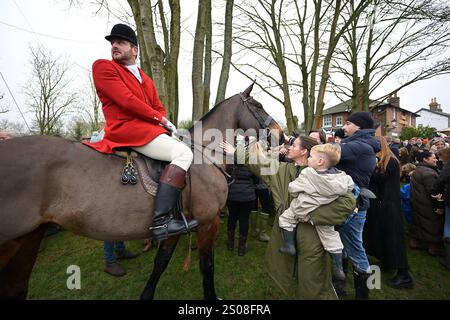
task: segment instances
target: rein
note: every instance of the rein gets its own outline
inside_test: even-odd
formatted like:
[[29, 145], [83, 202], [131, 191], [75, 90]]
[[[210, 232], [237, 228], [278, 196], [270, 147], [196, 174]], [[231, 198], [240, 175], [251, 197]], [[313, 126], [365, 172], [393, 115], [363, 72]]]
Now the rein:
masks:
[[[201, 152], [202, 152], [202, 156], [206, 157], [226, 178], [227, 180], [232, 178], [225, 170], [222, 166], [218, 165], [215, 161], [201, 151], [203, 151], [203, 149], [214, 150], [214, 151], [216, 150], [195, 141], [186, 136], [180, 135], [178, 135], [178, 138], [182, 138], [179, 140], [189, 146], [193, 152], [195, 148], [196, 149]], [[221, 153], [225, 155], [225, 151], [221, 151], [223, 152]], [[189, 142], [185, 141], [185, 139], [189, 140]]]

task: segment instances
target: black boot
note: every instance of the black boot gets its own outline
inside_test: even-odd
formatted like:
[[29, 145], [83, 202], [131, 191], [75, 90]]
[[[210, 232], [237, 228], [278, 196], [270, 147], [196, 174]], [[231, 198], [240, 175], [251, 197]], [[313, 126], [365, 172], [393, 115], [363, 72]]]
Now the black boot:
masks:
[[248, 250], [246, 242], [247, 242], [247, 236], [243, 236], [241, 235], [239, 236], [238, 251], [238, 256], [244, 256]]
[[348, 264], [349, 258], [342, 258], [342, 267], [343, 267], [342, 269], [345, 275], [349, 274], [348, 273]]
[[284, 245], [278, 250], [282, 253], [283, 253], [294, 256], [296, 255], [295, 240], [296, 242], [296, 233], [294, 229], [294, 231], [290, 231], [283, 229], [281, 229], [284, 242]]
[[164, 240], [173, 235], [182, 234], [192, 231], [198, 226], [198, 220], [192, 219], [188, 224], [189, 231], [186, 227], [184, 221], [176, 220], [169, 214], [175, 207], [179, 199], [181, 191], [185, 185], [185, 179], [186, 171], [175, 165], [169, 164], [164, 170], [161, 176], [155, 201], [154, 220], [154, 226], [150, 227], [152, 231], [152, 239], [158, 241]]
[[105, 264], [105, 267], [104, 272], [116, 277], [121, 277], [125, 275], [126, 274], [126, 270], [117, 262], [114, 262], [110, 264]]
[[343, 264], [342, 253], [330, 253], [333, 263], [333, 278], [336, 280], [341, 281], [345, 281], [345, 274], [343, 270]]
[[387, 281], [387, 285], [395, 289], [412, 289], [414, 286], [414, 282], [411, 276], [406, 268], [404, 269], [398, 269], [398, 271], [395, 277]]
[[233, 252], [234, 248], [235, 234], [235, 230], [228, 230], [227, 248], [227, 249]]
[[346, 281], [345, 277], [346, 279], [348, 272], [348, 258], [342, 258], [342, 270], [345, 276], [344, 280], [340, 280], [336, 279], [333, 274], [332, 280], [333, 286], [334, 287], [336, 292], [339, 297], [343, 297], [347, 296]]
[[450, 238], [444, 238], [444, 256], [440, 261], [441, 264], [448, 269], [450, 269]]
[[370, 275], [369, 273], [357, 272], [355, 269], [353, 272], [354, 279], [355, 295], [355, 300], [365, 300], [369, 299], [369, 290], [367, 286], [367, 281]]

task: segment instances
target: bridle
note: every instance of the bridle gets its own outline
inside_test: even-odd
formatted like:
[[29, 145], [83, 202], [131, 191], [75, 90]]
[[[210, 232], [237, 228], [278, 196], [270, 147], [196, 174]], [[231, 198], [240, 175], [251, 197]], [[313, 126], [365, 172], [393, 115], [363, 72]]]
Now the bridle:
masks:
[[[245, 98], [243, 94], [239, 92], [239, 96], [244, 107], [248, 109], [260, 126], [260, 128], [264, 129], [263, 137], [267, 139], [271, 136], [271, 130], [269, 125], [272, 123], [273, 119], [270, 115], [265, 119], [260, 115], [248, 101], [252, 97]], [[202, 156], [207, 158], [227, 179], [227, 180], [233, 177], [227, 173], [223, 167], [219, 165], [212, 159], [207, 155], [203, 151], [203, 149], [214, 150], [207, 146], [202, 143], [195, 141], [189, 137], [181, 135], [178, 135], [181, 141], [190, 147], [193, 152], [196, 149], [202, 153]], [[240, 108], [238, 119], [240, 119], [244, 108]], [[224, 150], [222, 154], [225, 154]], [[233, 180], [230, 184], [235, 180]]]
[[[269, 114], [265, 120], [257, 111], [256, 111], [252, 105], [247, 102], [253, 97], [250, 96], [246, 98], [242, 93], [239, 93], [239, 95], [243, 104], [249, 111], [257, 121], [262, 129], [264, 129], [263, 136], [263, 138], [267, 139], [269, 138], [271, 134], [271, 130], [270, 125], [272, 123], [273, 119]], [[241, 108], [240, 111], [238, 118], [240, 119], [244, 108]]]

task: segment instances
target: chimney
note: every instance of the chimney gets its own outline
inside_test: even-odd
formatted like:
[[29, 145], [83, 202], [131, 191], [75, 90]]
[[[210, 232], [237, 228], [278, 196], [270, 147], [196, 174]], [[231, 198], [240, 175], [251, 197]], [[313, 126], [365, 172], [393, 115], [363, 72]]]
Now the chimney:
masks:
[[399, 109], [400, 105], [400, 99], [397, 95], [397, 92], [395, 92], [393, 97], [392, 95], [388, 98], [387, 102], [393, 106], [396, 107], [398, 107]]
[[435, 111], [442, 112], [441, 105], [437, 103], [437, 98], [435, 97], [436, 98], [432, 98], [431, 103], [429, 105], [431, 111]]

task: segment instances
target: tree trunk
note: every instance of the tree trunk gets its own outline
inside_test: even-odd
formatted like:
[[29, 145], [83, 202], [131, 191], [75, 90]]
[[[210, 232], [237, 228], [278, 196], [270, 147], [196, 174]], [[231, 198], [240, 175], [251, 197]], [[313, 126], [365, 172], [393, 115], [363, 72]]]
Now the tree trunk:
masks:
[[336, 35], [336, 31], [339, 17], [340, 17], [341, 7], [341, 0], [336, 0], [336, 7], [330, 32], [329, 45], [326, 55], [323, 62], [322, 75], [319, 87], [319, 91], [316, 103], [314, 122], [315, 124], [315, 128], [320, 128], [322, 125], [322, 116], [324, 105], [324, 100], [326, 89], [327, 84], [329, 79], [329, 73], [330, 65], [333, 53], [339, 39]]
[[152, 4], [151, 0], [127, 0], [131, 8], [137, 29], [137, 34], [140, 47], [141, 66], [143, 71], [152, 78], [160, 98], [165, 107], [167, 104], [167, 92], [165, 83], [164, 66], [164, 53], [160, 46], [157, 43], [155, 35], [152, 12]]
[[275, 6], [277, 0], [272, 0], [270, 10], [271, 22], [271, 26], [274, 36], [275, 43], [276, 47], [273, 53], [277, 67], [278, 67], [282, 80], [282, 88], [284, 100], [285, 114], [288, 130], [288, 132], [292, 132], [296, 129], [297, 125], [293, 115], [289, 89], [289, 85], [288, 80], [286, 66], [284, 59], [284, 52], [283, 47], [281, 43], [281, 35], [280, 31], [281, 25], [276, 21], [279, 21], [279, 16], [277, 20], [277, 15]]
[[197, 121], [202, 117], [203, 113], [204, 90], [203, 77], [203, 73], [204, 51], [205, 47], [206, 25], [206, 11], [211, 0], [199, 0], [198, 7], [198, 12], [196, 29], [194, 41], [193, 55], [192, 78], [193, 102], [192, 121]]
[[225, 19], [224, 47], [222, 65], [222, 67], [218, 87], [215, 103], [216, 105], [225, 99], [227, 84], [229, 77], [229, 73], [231, 61], [232, 51], [232, 34], [233, 24], [232, 26], [233, 18], [233, 12], [234, 0], [227, 0], [226, 4]]
[[164, 69], [165, 73], [165, 83], [167, 91], [167, 103], [166, 108], [169, 120], [176, 124], [178, 123], [178, 111], [179, 107], [178, 86], [178, 62], [180, 43], [180, 0], [169, 0], [171, 15], [170, 30], [168, 30], [165, 22], [163, 5], [162, 0], [158, 0], [161, 23], [163, 30], [164, 39], [166, 56]]
[[205, 43], [205, 67], [203, 85], [204, 94], [203, 95], [203, 110], [202, 115], [206, 114], [209, 110], [210, 96], [211, 70], [212, 62], [212, 29], [211, 6], [211, 0], [208, 0], [207, 3], [205, 22], [206, 26]]

